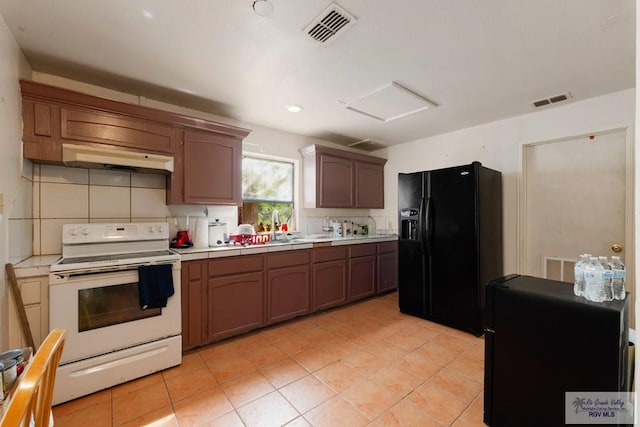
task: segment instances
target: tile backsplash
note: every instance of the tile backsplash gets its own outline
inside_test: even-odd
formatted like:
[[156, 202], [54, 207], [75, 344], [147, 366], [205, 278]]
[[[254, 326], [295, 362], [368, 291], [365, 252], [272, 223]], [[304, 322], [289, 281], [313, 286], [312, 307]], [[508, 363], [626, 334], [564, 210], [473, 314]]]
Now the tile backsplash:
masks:
[[[166, 205], [166, 176], [161, 174], [146, 174], [133, 172], [75, 168], [60, 166], [33, 164], [33, 173], [22, 177], [20, 197], [26, 199], [15, 201], [19, 206], [9, 222], [9, 230], [12, 243], [17, 241], [11, 251], [12, 260], [23, 259], [31, 255], [53, 255], [61, 253], [62, 224], [94, 222], [168, 222], [171, 236], [175, 235], [177, 229], [174, 217], [190, 216], [190, 231], [194, 236], [196, 219], [207, 217], [211, 220], [217, 218], [228, 224], [229, 232], [234, 234], [238, 218], [237, 206]], [[332, 211], [332, 218], [353, 221], [360, 224], [371, 223], [374, 233], [396, 233], [396, 218], [374, 216], [370, 217], [360, 210], [352, 216], [350, 210]], [[308, 211], [299, 217], [298, 230], [305, 234], [320, 233], [323, 215], [313, 210]]]
[[59, 254], [61, 250], [62, 225], [68, 223], [105, 222], [142, 222], [167, 221], [171, 214], [166, 204], [166, 176], [161, 174], [144, 174], [132, 172], [74, 168], [48, 165], [33, 165], [33, 255], [42, 255]]

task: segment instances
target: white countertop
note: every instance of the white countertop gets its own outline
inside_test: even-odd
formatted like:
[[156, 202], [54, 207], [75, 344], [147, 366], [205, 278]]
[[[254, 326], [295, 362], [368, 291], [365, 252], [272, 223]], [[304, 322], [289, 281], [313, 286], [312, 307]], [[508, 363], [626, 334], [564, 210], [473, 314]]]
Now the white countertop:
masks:
[[17, 278], [41, 276], [49, 274], [50, 265], [59, 259], [61, 255], [57, 254], [55, 255], [32, 256], [18, 263], [14, 264], [14, 268]]
[[[244, 246], [237, 244], [230, 244], [225, 246], [217, 247], [178, 249], [171, 249], [180, 254], [183, 261], [251, 254], [268, 253], [292, 250], [309, 249], [319, 246], [335, 246], [392, 241], [397, 240], [397, 235], [373, 235], [353, 237], [317, 237], [301, 238], [283, 243], [274, 243]], [[61, 255], [46, 255], [42, 256], [33, 256], [13, 265], [18, 278], [48, 275], [50, 266], [59, 259]]]
[[265, 253], [277, 252], [291, 250], [308, 249], [319, 246], [335, 246], [382, 242], [387, 241], [393, 241], [397, 240], [397, 235], [373, 235], [353, 237], [324, 237], [300, 238], [284, 243], [271, 243], [243, 246], [239, 244], [231, 244], [219, 247], [179, 249], [172, 249], [176, 252], [180, 254], [182, 261], [224, 257], [239, 255]]

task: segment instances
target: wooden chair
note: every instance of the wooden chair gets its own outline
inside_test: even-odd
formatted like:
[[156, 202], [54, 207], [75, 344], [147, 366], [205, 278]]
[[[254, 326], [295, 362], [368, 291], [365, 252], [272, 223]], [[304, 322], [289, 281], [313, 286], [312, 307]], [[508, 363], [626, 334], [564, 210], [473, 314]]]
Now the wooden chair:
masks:
[[19, 383], [12, 394], [6, 411], [0, 422], [1, 427], [27, 426], [44, 427], [49, 425], [54, 386], [57, 367], [63, 350], [66, 333], [66, 329], [54, 329], [47, 336], [19, 379]]

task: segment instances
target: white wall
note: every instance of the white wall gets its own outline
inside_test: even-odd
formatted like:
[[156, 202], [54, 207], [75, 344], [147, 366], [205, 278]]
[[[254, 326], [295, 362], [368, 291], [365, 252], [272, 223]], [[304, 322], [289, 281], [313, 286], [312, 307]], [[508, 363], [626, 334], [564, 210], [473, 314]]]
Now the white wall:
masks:
[[518, 178], [521, 171], [521, 152], [523, 144], [566, 137], [633, 125], [635, 106], [635, 89], [630, 89], [599, 97], [550, 108], [541, 111], [423, 139], [381, 150], [373, 154], [382, 157], [388, 156], [389, 160], [385, 168], [385, 208], [383, 212], [371, 211], [376, 216], [394, 216], [397, 206], [397, 174], [459, 165], [479, 161], [485, 166], [501, 171], [503, 175], [503, 205], [504, 265], [505, 273], [517, 273], [517, 252]]
[[[30, 231], [28, 226], [31, 215], [31, 175], [29, 162], [22, 161], [21, 140], [22, 123], [20, 93], [18, 79], [22, 77], [29, 78], [31, 71], [29, 65], [22, 54], [2, 17], [0, 16], [0, 156], [0, 194], [3, 198], [2, 209], [0, 216], [0, 263], [3, 267], [8, 262], [13, 262], [13, 258], [20, 258], [20, 253], [28, 250]], [[9, 292], [4, 272], [0, 276], [0, 348], [6, 348], [7, 342], [7, 304]]]

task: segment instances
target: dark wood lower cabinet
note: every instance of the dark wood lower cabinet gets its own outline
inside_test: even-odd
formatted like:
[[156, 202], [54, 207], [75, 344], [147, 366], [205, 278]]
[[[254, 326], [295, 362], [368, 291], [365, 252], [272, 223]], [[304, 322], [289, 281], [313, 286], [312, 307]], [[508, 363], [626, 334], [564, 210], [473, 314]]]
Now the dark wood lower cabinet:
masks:
[[314, 292], [314, 309], [322, 309], [342, 304], [346, 302], [347, 298], [347, 265], [346, 260], [331, 261], [318, 263], [313, 264]]
[[208, 311], [207, 290], [207, 260], [197, 260], [197, 261], [182, 262], [181, 279], [182, 328], [182, 338], [183, 346], [192, 346], [207, 341], [207, 315]]
[[234, 335], [257, 328], [263, 325], [263, 272], [258, 272], [244, 274], [210, 278], [208, 285], [208, 311], [209, 319], [208, 326], [209, 334], [208, 339], [213, 340]]
[[182, 262], [182, 326], [183, 346], [192, 347], [247, 332], [260, 327], [289, 319], [312, 312], [338, 306], [348, 302], [397, 288], [397, 242], [385, 242], [343, 246], [328, 247], [251, 255], [244, 255]]
[[296, 316], [308, 313], [310, 310], [310, 279], [309, 264], [269, 270], [267, 274], [267, 323], [273, 323], [292, 318]]
[[377, 248], [375, 243], [364, 243], [366, 244], [351, 245], [348, 250], [349, 256], [349, 263], [348, 300], [353, 300], [362, 298], [373, 295], [375, 291], [376, 279], [376, 252]]
[[376, 270], [376, 257], [372, 255], [355, 258], [351, 258], [349, 261], [349, 300], [358, 299], [373, 295], [375, 292]]
[[381, 243], [377, 244], [377, 288], [376, 292], [379, 293], [385, 292], [397, 289], [398, 285], [398, 256], [397, 241]]

